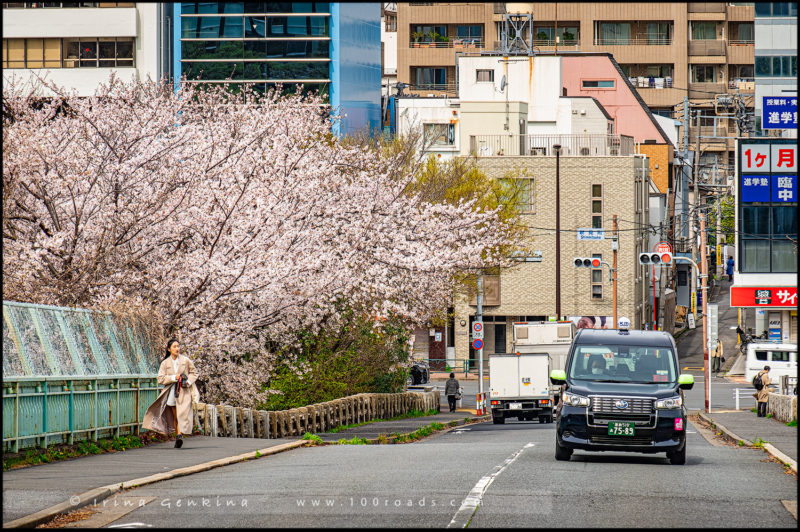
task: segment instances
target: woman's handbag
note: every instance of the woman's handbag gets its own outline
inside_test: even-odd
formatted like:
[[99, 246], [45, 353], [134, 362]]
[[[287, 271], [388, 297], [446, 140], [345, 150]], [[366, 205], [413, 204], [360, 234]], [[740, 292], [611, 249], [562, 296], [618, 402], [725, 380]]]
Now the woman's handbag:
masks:
[[462, 388], [459, 388], [456, 394], [455, 395], [455, 399], [457, 400], [461, 400], [462, 398]]
[[724, 356], [722, 356], [721, 359], [721, 363], [725, 363], [725, 359], [726, 360]]

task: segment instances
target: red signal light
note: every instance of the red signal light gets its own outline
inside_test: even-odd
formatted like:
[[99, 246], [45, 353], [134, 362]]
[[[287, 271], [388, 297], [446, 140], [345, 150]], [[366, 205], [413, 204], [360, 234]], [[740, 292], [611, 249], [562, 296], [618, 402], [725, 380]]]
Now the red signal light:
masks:
[[671, 254], [667, 253], [661, 255], [661, 260], [663, 264], [668, 264], [671, 262], [672, 258]]
[[601, 260], [597, 258], [593, 258], [591, 264], [592, 262], [592, 267], [597, 268], [601, 266]]

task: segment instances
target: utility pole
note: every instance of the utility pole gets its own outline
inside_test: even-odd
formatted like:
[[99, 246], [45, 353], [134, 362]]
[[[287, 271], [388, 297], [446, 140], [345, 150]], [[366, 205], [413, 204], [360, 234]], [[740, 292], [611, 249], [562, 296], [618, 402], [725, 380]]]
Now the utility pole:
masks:
[[615, 213], [613, 216], [613, 234], [612, 243], [613, 261], [612, 265], [613, 277], [613, 315], [614, 329], [618, 328], [617, 294], [617, 281], [618, 277], [617, 268], [618, 234], [617, 217]]
[[[669, 269], [665, 268], [663, 264], [660, 265], [659, 286], [659, 305], [658, 320], [656, 330], [663, 330], [664, 323], [665, 305], [664, 297]], [[664, 240], [664, 226], [662, 221], [660, 227], [660, 240]]]
[[561, 146], [556, 143], [553, 147], [556, 154], [556, 243], [556, 275], [555, 279], [556, 299], [555, 305], [556, 309], [556, 319], [561, 321], [561, 281], [560, 226], [560, 150]]
[[[478, 351], [479, 378], [478, 389], [478, 395], [477, 408], [481, 413], [481, 415], [485, 414], [484, 395], [483, 364], [483, 345]], [[476, 321], [482, 322], [482, 302], [483, 280], [482, 270], [478, 275], [477, 284], [477, 306]]]
[[704, 363], [705, 397], [705, 409], [706, 413], [710, 413], [710, 383], [709, 360], [709, 352], [707, 322], [707, 299], [706, 295], [707, 285], [707, 273], [705, 219], [705, 213], [699, 215], [700, 221], [701, 245], [701, 265], [702, 303], [703, 355]]
[[717, 188], [716, 191], [717, 195], [716, 210], [716, 237], [717, 253], [714, 255], [717, 257], [717, 261], [714, 266], [715, 276], [719, 279], [721, 279], [721, 265], [725, 263], [723, 259], [724, 253], [724, 247], [721, 241], [721, 203], [722, 197], [721, 188]]
[[[701, 112], [698, 108], [696, 111], [696, 147], [694, 159], [693, 184], [694, 198], [692, 210], [694, 214], [690, 218], [691, 222], [697, 214], [700, 205], [699, 188], [700, 144], [700, 116]], [[697, 304], [696, 306], [697, 280], [696, 273], [692, 269], [692, 275], [691, 292], [694, 296], [694, 315], [696, 320], [696, 316]], [[698, 258], [697, 241], [696, 232], [692, 237], [692, 258], [696, 263]], [[694, 226], [693, 222], [690, 226]], [[690, 234], [693, 232], [690, 229]]]

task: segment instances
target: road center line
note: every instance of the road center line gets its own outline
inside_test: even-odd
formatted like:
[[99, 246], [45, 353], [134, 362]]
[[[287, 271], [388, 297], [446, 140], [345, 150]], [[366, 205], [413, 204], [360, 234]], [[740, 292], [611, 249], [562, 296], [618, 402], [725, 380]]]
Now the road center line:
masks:
[[533, 442], [529, 442], [519, 450], [514, 453], [510, 456], [500, 465], [495, 467], [494, 472], [481, 478], [472, 489], [462, 503], [460, 507], [449, 524], [447, 528], [465, 528], [479, 505], [485, 492], [496, 477], [517, 459], [524, 450], [535, 445]]

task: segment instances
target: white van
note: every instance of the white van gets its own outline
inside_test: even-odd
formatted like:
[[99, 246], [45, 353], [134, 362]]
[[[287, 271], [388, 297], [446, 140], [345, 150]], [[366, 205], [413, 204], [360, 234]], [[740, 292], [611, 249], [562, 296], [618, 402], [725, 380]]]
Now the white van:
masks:
[[764, 366], [770, 366], [769, 378], [772, 383], [777, 385], [782, 375], [797, 376], [797, 344], [785, 343], [771, 343], [767, 342], [757, 343], [747, 344], [745, 366], [745, 377], [747, 382], [751, 382], [758, 372], [763, 370]]

